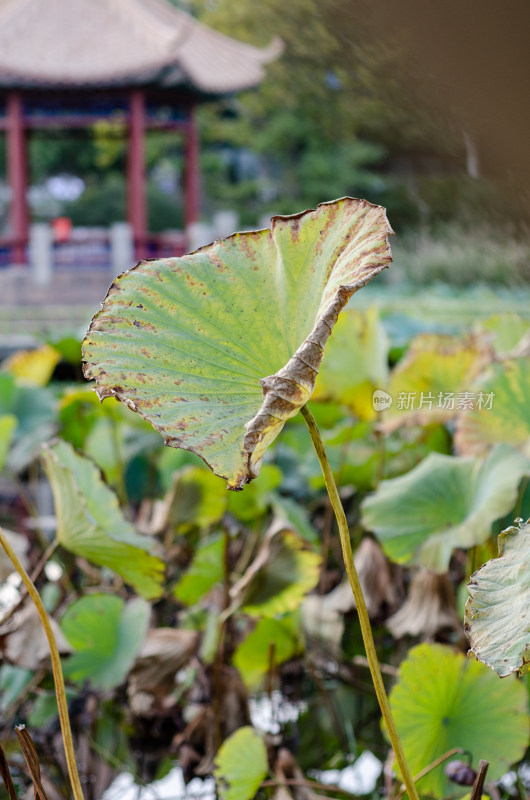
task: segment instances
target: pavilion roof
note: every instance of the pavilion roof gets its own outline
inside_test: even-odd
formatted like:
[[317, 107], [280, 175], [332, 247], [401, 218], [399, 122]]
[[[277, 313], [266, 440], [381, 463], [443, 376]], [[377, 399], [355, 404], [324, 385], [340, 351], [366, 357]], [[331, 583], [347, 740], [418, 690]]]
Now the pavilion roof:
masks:
[[84, 88], [141, 85], [185, 86], [197, 92], [209, 95], [228, 93], [257, 86], [264, 76], [264, 66], [279, 55], [281, 43], [276, 39], [266, 48], [261, 49], [231, 38], [209, 28], [164, 0], [0, 0], [0, 87]]

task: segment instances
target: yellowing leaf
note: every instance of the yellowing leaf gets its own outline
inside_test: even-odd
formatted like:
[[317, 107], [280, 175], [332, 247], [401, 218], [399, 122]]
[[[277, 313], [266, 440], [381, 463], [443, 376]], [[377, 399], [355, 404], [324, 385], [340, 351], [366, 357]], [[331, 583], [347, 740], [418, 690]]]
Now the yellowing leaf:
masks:
[[10, 372], [21, 381], [25, 383], [37, 386], [43, 386], [48, 383], [56, 366], [61, 358], [61, 353], [49, 345], [46, 345], [39, 348], [31, 350], [23, 350], [16, 353], [4, 362], [3, 367]]
[[240, 581], [232, 587], [231, 595], [235, 598], [241, 597], [242, 609], [251, 616], [273, 616], [296, 610], [301, 603], [305, 595], [317, 585], [319, 577], [320, 556], [308, 549], [305, 543], [293, 531], [283, 530], [268, 537], [256, 558]]
[[143, 262], [115, 280], [100, 311], [94, 318], [83, 344], [86, 378], [95, 378], [99, 397], [115, 396], [150, 421], [170, 445], [196, 451], [218, 475], [228, 479], [229, 488], [240, 489], [258, 474], [266, 447], [277, 437], [286, 420], [295, 415], [312, 394], [325, 345], [340, 312], [352, 295], [391, 262], [387, 236], [391, 231], [383, 209], [362, 200], [345, 198], [290, 217], [273, 217], [270, 230], [239, 233], [182, 258]]
[[407, 353], [392, 372], [387, 391], [393, 402], [383, 415], [384, 425], [387, 430], [392, 430], [401, 424], [423, 424], [447, 421], [457, 415], [462, 399], [459, 393], [469, 391], [473, 380], [481, 368], [490, 358], [489, 350], [481, 337], [461, 338], [437, 334], [424, 334], [416, 337], [412, 342]]
[[457, 421], [455, 444], [458, 451], [464, 454], [481, 454], [486, 452], [497, 443], [508, 443], [530, 456], [530, 358], [513, 358], [490, 366], [472, 386], [477, 400], [473, 409], [461, 413]]

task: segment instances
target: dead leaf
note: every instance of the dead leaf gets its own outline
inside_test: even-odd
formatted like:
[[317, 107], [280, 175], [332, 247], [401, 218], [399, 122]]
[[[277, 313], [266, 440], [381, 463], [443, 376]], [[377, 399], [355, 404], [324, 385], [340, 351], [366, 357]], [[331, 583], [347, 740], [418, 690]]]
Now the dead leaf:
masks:
[[198, 632], [191, 630], [163, 628], [149, 630], [129, 676], [128, 695], [133, 712], [141, 717], [153, 713], [175, 686], [174, 679], [177, 671], [187, 664], [197, 649], [199, 638]]
[[7, 760], [4, 751], [0, 745], [0, 775], [6, 788], [7, 792], [9, 796], [9, 800], [17, 800], [17, 796], [11, 776]]
[[397, 639], [406, 635], [415, 636], [420, 636], [424, 639], [432, 639], [442, 630], [447, 629], [458, 630], [461, 626], [457, 614], [454, 590], [447, 574], [442, 574], [422, 569], [414, 575], [411, 582], [407, 599], [399, 611], [387, 620], [386, 625]]
[[35, 790], [35, 800], [48, 800], [46, 793], [42, 784], [40, 768], [38, 756], [34, 745], [30, 735], [25, 725], [20, 725], [15, 727], [15, 732], [17, 737], [29, 770], [30, 774]]
[[[241, 727], [251, 724], [247, 691], [236, 669], [222, 664], [221, 668], [213, 666], [206, 669], [202, 676], [206, 685], [202, 688], [207, 691], [208, 701], [197, 707], [185, 730], [173, 740], [173, 746], [178, 750], [180, 759], [182, 753], [186, 763], [186, 775], [188, 780], [195, 776], [204, 776], [212, 773], [218, 745]], [[218, 706], [213, 707], [214, 699], [210, 703], [210, 698], [217, 698]]]
[[[388, 562], [377, 542], [365, 536], [355, 553], [354, 562], [362, 589], [370, 619], [379, 618], [384, 610], [393, 609], [397, 602], [397, 593], [394, 579]], [[302, 606], [302, 618], [304, 629], [308, 635], [324, 640], [339, 648], [344, 628], [343, 615], [355, 608], [355, 602], [349, 581], [345, 579], [328, 594], [322, 596], [312, 595], [306, 597]]]
[[[302, 782], [307, 780], [291, 752], [286, 748], [283, 747], [279, 749], [274, 766], [274, 775], [279, 782], [284, 782], [288, 780], [293, 780]], [[286, 787], [280, 787], [275, 794], [276, 800], [286, 800], [289, 796], [294, 800], [317, 800], [322, 797], [309, 786], [297, 785], [290, 785], [288, 791]]]
[[[37, 611], [33, 605], [28, 604], [15, 614], [4, 624], [0, 628], [0, 651], [7, 661], [19, 667], [34, 670], [38, 668], [42, 661], [49, 657], [49, 648], [48, 641]], [[67, 641], [56, 622], [50, 617], [50, 622], [59, 651], [63, 656], [74, 651]]]

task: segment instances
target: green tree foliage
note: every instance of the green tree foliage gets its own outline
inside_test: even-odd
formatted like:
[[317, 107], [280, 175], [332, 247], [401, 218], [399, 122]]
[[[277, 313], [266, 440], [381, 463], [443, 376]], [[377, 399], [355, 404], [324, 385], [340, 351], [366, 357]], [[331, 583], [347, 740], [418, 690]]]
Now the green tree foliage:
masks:
[[[262, 156], [262, 183], [237, 184], [252, 209], [270, 209], [280, 213], [292, 213], [300, 207], [312, 207], [331, 195], [365, 196], [388, 207], [395, 225], [413, 221], [417, 214], [416, 202], [402, 181], [380, 176], [387, 155], [408, 156], [414, 151], [445, 157], [456, 148], [449, 135], [442, 133], [431, 115], [416, 104], [407, 88], [409, 79], [402, 65], [403, 45], [397, 40], [378, 47], [368, 35], [361, 15], [337, 0], [295, 0], [287, 6], [279, 0], [256, 4], [248, 0], [224, 0], [214, 3], [204, 0], [191, 0], [191, 8], [201, 20], [226, 34], [263, 47], [278, 35], [285, 47], [280, 57], [267, 67], [265, 80], [258, 89], [203, 109], [201, 118], [203, 140], [219, 149], [220, 144], [247, 149]], [[230, 183], [230, 168], [217, 163], [217, 174], [212, 169], [211, 155], [204, 163], [207, 192], [215, 204], [233, 203], [236, 196], [222, 193]]]

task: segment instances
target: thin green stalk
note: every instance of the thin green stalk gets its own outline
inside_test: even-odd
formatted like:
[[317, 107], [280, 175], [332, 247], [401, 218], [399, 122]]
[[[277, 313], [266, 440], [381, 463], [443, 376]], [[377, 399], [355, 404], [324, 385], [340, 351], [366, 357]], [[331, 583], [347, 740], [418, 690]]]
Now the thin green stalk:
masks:
[[57, 699], [58, 710], [68, 771], [75, 800], [84, 800], [82, 789], [76, 762], [73, 741], [68, 712], [64, 681], [59, 653], [53, 631], [47, 614], [37, 589], [24, 569], [9, 542], [2, 529], [0, 527], [0, 543], [20, 576], [29, 594], [35, 605], [48, 640]]
[[318, 428], [310, 410], [305, 405], [301, 410], [310, 433], [316, 453], [318, 457], [338, 525], [343, 556], [347, 573], [355, 600], [365, 649], [374, 686], [383, 717], [408, 795], [411, 800], [420, 800], [404, 755], [402, 744], [394, 722], [380, 669], [365, 601], [357, 574], [355, 569], [348, 525], [340, 497]]

